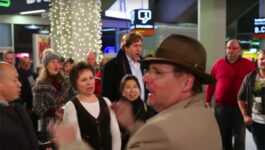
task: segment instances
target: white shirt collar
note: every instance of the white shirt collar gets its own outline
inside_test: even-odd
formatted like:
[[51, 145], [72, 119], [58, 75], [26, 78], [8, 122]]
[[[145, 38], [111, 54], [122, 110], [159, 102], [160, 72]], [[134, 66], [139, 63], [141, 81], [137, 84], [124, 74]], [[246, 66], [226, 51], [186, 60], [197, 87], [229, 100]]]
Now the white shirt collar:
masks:
[[126, 56], [130, 64], [131, 62], [131, 64], [140, 63], [138, 61], [134, 62], [134, 60], [132, 60], [127, 54]]
[[0, 100], [0, 105], [8, 107], [6, 106], [9, 106], [9, 103], [8, 102], [4, 100]]

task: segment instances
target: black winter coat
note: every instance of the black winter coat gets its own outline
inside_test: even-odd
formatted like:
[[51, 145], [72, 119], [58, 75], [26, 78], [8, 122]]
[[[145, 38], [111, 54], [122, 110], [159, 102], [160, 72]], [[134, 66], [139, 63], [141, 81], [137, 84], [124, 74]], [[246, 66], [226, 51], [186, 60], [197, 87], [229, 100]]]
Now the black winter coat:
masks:
[[35, 135], [33, 127], [30, 119], [25, 109], [19, 104], [12, 104], [15, 106], [13, 107], [17, 113], [23, 124], [21, 124], [17, 118], [9, 111], [7, 107], [0, 104], [0, 149], [3, 150], [38, 150], [38, 143], [36, 135]]
[[[117, 56], [106, 63], [103, 69], [101, 84], [101, 95], [110, 99], [112, 101], [110, 102], [118, 101], [120, 97], [121, 97], [119, 88], [120, 86], [120, 82], [123, 76], [127, 74], [132, 74], [128, 60], [124, 51], [122, 50], [120, 50]], [[144, 67], [145, 66], [141, 65], [141, 70], [143, 74]], [[147, 91], [145, 90], [146, 95], [147, 95]]]

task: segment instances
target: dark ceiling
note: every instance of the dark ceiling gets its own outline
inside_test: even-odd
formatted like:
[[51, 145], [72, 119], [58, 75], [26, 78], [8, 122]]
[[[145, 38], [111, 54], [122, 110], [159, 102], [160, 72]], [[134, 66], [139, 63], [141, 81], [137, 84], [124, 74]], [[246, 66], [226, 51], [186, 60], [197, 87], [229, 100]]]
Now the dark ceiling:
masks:
[[[155, 21], [158, 22], [164, 22], [173, 24], [188, 23], [192, 23], [197, 24], [198, 20], [197, 19], [198, 12], [197, 14], [198, 8], [198, 0], [166, 0], [168, 1], [162, 0], [149, 0], [155, 4], [151, 5], [155, 11]], [[227, 8], [226, 12], [227, 20], [226, 19], [227, 27], [227, 35], [235, 33], [230, 33], [230, 30], [232, 31], [237, 30], [236, 33], [252, 33], [253, 27], [254, 29], [253, 24], [254, 18], [260, 17], [259, 16], [259, 0], [226, 0]], [[236, 27], [232, 26], [232, 24], [237, 24]], [[231, 28], [235, 28], [237, 29], [229, 29]]]

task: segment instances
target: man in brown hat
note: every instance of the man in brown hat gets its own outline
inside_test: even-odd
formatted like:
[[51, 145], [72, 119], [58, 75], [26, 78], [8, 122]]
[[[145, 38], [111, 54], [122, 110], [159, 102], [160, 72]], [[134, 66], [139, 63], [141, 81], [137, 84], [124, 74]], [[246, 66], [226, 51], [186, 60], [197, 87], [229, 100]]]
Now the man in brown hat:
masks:
[[210, 108], [203, 104], [202, 84], [215, 83], [215, 78], [210, 75], [205, 73], [206, 57], [206, 53], [204, 48], [198, 41], [186, 36], [174, 34], [166, 38], [159, 47], [156, 52], [155, 57], [142, 61], [148, 68], [143, 78], [149, 92], [147, 102], [149, 105], [159, 112], [157, 115], [150, 119], [144, 124], [134, 120], [126, 103], [118, 103], [113, 105], [113, 108], [121, 125], [125, 126], [133, 134], [127, 146], [127, 149], [159, 149], [163, 150], [167, 149], [204, 150], [222, 150], [221, 138], [216, 120]]
[[214, 116], [210, 108], [206, 106], [203, 102], [202, 84], [215, 83], [215, 78], [210, 75], [205, 73], [206, 57], [206, 53], [204, 48], [198, 41], [186, 36], [174, 34], [166, 38], [159, 47], [156, 52], [155, 57], [142, 61], [148, 68], [143, 78], [150, 93], [148, 95], [147, 103], [160, 113], [150, 119], [144, 124], [138, 121], [135, 121], [128, 103], [120, 102], [113, 104], [112, 108], [116, 113], [119, 123], [130, 131], [132, 135], [127, 145], [126, 149], [131, 150], [155, 150], [172, 150], [176, 149], [183, 150], [222, 150], [221, 138], [218, 126]]

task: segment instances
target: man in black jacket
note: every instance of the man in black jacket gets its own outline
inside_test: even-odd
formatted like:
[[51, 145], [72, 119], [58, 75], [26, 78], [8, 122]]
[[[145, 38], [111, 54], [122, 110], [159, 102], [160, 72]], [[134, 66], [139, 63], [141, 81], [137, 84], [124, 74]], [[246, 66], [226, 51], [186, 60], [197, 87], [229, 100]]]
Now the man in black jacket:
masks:
[[31, 66], [31, 61], [29, 57], [25, 56], [19, 59], [19, 69], [18, 67], [19, 81], [20, 81], [22, 85], [21, 90], [21, 94], [19, 100], [20, 104], [24, 105], [26, 107], [27, 111], [30, 116], [31, 120], [32, 120], [35, 131], [37, 134], [37, 123], [38, 117], [34, 113], [32, 110], [32, 99], [33, 101], [32, 89], [35, 84], [35, 79], [37, 78], [37, 74], [32, 71]]
[[18, 149], [23, 150], [38, 150], [38, 144], [36, 135], [35, 135], [31, 121], [27, 113], [23, 107], [19, 103], [15, 103], [9, 104], [19, 98], [20, 93], [21, 89], [21, 84], [18, 79], [18, 74], [16, 70], [12, 65], [2, 62], [0, 65], [0, 134], [0, 150], [14, 150]]
[[121, 97], [119, 89], [120, 82], [123, 76], [127, 74], [131, 74], [135, 76], [136, 76], [140, 83], [141, 93], [140, 97], [143, 100], [147, 99], [145, 95], [147, 94], [144, 84], [142, 80], [143, 72], [144, 68], [139, 62], [142, 49], [143, 37], [142, 35], [133, 32], [129, 32], [131, 33], [125, 34], [122, 38], [122, 40], [120, 46], [120, 50], [115, 58], [111, 59], [107, 64], [105, 64], [103, 71], [101, 85], [101, 95], [106, 97], [110, 99], [113, 103], [113, 101], [118, 101]]

